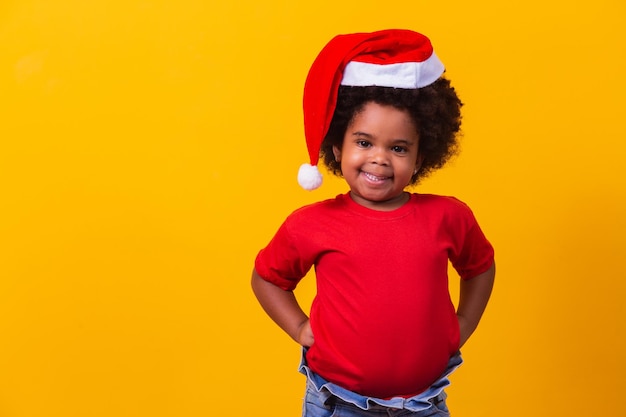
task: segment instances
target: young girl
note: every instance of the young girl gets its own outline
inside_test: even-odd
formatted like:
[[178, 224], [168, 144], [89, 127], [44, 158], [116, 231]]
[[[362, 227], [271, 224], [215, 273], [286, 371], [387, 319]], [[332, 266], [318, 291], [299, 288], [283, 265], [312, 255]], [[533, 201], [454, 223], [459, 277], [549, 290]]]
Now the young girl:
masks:
[[[406, 29], [336, 36], [322, 50], [309, 71], [304, 90], [305, 131], [311, 164], [302, 165], [298, 179], [303, 188], [314, 189], [322, 183], [316, 165], [320, 156], [330, 171], [346, 179], [350, 192], [294, 211], [284, 222], [268, 245], [257, 254], [251, 287], [268, 315], [304, 349], [300, 371], [308, 377], [303, 417], [350, 416], [448, 416], [444, 388], [449, 385], [448, 375], [462, 363], [459, 350], [476, 328], [489, 299], [495, 275], [493, 251], [468, 207], [456, 198], [405, 192], [405, 188], [444, 164], [456, 149], [461, 103], [447, 79], [441, 77], [445, 70], [425, 36]], [[292, 290], [314, 265], [318, 289], [308, 317], [298, 304]], [[447, 262], [451, 262], [461, 278], [460, 299], [456, 312], [448, 291]]]

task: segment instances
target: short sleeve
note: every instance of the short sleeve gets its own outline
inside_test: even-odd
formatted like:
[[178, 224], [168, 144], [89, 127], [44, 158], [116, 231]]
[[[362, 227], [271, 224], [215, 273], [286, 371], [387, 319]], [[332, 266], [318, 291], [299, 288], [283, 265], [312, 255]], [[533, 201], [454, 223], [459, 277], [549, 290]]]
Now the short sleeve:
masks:
[[458, 219], [461, 223], [455, 225], [452, 233], [456, 234], [454, 240], [455, 244], [450, 256], [451, 263], [462, 279], [470, 279], [488, 270], [492, 265], [494, 261], [494, 249], [484, 234], [471, 210], [467, 206], [463, 204], [464, 209]]
[[303, 255], [305, 252], [302, 247], [306, 245], [306, 240], [303, 235], [298, 236], [293, 230], [289, 217], [281, 226], [268, 245], [259, 252], [255, 260], [255, 271], [264, 279], [287, 291], [293, 290], [301, 279], [305, 276], [312, 266], [314, 260], [312, 257]]

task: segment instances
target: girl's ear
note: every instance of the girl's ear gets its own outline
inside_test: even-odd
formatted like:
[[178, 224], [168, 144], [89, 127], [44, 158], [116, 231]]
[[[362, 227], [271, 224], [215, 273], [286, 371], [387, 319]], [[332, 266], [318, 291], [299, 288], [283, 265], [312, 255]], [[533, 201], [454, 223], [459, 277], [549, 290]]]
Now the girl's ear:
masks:
[[332, 148], [334, 156], [336, 161], [339, 162], [341, 161], [341, 148], [340, 150], [337, 146], [333, 146]]
[[424, 159], [424, 155], [420, 153], [419, 153], [417, 157], [416, 165], [415, 168], [414, 173], [413, 175], [417, 174], [417, 173], [420, 169]]

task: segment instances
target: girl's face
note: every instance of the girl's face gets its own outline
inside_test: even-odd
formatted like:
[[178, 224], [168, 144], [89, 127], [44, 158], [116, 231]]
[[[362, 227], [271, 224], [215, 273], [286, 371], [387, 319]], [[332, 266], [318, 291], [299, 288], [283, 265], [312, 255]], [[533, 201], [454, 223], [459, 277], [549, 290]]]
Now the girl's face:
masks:
[[350, 186], [352, 198], [361, 205], [378, 210], [393, 210], [403, 205], [408, 199], [408, 195], [404, 193], [404, 189], [409, 183], [422, 161], [418, 151], [419, 139], [416, 126], [407, 112], [391, 106], [369, 102], [354, 118], [347, 128], [341, 148], [333, 147], [335, 158], [340, 163], [343, 176]]

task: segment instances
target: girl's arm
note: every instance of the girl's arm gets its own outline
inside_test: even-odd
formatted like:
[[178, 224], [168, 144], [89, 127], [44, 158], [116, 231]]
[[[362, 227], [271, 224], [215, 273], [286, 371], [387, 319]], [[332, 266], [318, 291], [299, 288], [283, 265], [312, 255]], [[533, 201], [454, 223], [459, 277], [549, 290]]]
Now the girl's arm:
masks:
[[487, 271], [473, 278], [465, 280], [461, 280], [460, 289], [460, 295], [457, 313], [460, 329], [460, 346], [463, 346], [477, 327], [491, 294], [494, 283], [495, 275], [495, 262]]
[[292, 291], [286, 291], [279, 287], [265, 280], [253, 269], [252, 278], [252, 288], [255, 295], [263, 308], [273, 321], [293, 339], [301, 345], [307, 347], [311, 346], [314, 341], [308, 317], [303, 311], [299, 305]]

